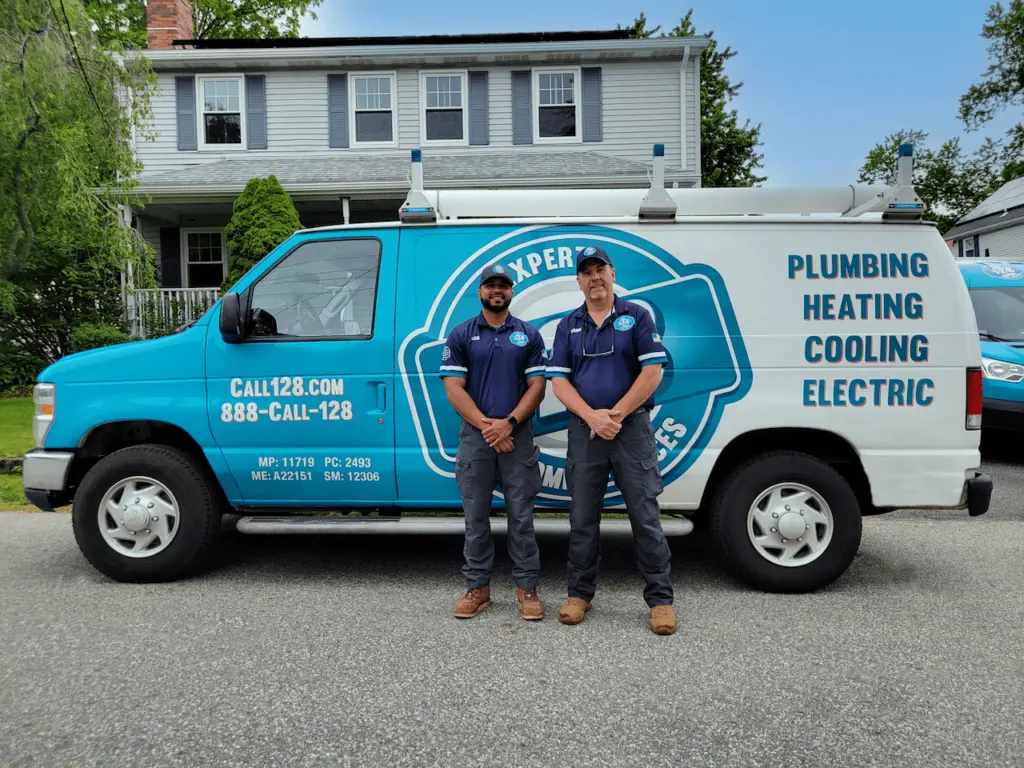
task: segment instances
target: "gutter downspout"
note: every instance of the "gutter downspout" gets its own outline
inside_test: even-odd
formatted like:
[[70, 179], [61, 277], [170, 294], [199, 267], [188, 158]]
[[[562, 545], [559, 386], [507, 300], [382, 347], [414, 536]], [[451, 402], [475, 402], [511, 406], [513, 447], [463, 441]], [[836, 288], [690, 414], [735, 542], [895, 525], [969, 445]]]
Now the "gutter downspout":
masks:
[[680, 121], [681, 141], [681, 161], [680, 166], [683, 170], [689, 168], [687, 149], [687, 133], [686, 129], [687, 115], [687, 106], [686, 75], [690, 57], [690, 45], [684, 47], [684, 53], [680, 68], [681, 123]]

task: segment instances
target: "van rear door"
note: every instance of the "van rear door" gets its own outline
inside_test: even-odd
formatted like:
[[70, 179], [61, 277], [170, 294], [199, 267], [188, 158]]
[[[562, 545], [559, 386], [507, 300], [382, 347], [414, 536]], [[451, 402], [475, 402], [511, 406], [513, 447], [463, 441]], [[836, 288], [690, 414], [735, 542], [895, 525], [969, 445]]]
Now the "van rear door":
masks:
[[237, 482], [246, 506], [389, 506], [396, 498], [394, 447], [394, 321], [398, 228], [312, 233], [298, 241], [242, 294], [242, 307], [249, 306], [254, 314], [252, 332], [240, 343], [226, 343], [216, 322], [211, 323], [207, 347], [208, 407], [212, 431]]

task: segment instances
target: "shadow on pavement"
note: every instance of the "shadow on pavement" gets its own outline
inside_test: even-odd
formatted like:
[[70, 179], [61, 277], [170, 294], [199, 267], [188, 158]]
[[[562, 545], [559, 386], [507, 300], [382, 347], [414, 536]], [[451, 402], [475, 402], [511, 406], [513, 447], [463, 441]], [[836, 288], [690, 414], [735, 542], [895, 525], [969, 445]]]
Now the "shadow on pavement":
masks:
[[1012, 464], [1024, 464], [1024, 435], [1013, 432], [988, 430], [983, 432], [980, 448], [983, 460]]

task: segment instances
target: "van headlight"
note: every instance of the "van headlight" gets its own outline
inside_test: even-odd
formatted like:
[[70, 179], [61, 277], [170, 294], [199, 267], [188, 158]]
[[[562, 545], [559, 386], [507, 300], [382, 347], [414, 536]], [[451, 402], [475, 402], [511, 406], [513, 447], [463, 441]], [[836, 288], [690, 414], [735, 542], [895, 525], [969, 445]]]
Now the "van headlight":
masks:
[[53, 421], [55, 410], [55, 384], [41, 383], [34, 387], [33, 396], [35, 407], [33, 423], [33, 433], [37, 447], [42, 448], [45, 443], [45, 439]]
[[1013, 383], [1024, 381], [1024, 366], [1003, 361], [982, 357], [982, 371], [985, 378]]

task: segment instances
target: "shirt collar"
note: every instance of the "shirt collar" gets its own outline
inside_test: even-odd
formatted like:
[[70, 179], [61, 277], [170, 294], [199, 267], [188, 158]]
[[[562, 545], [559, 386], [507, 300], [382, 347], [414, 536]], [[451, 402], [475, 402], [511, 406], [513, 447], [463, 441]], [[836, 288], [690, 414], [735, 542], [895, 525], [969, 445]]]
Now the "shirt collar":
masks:
[[[629, 309], [629, 304], [623, 300], [616, 294], [614, 301], [607, 319], [616, 317], [618, 315], [627, 314]], [[573, 312], [572, 316], [578, 320], [582, 320], [583, 324], [590, 324], [596, 326], [589, 314], [586, 303], [585, 302]]]
[[[477, 317], [476, 322], [479, 327], [484, 327], [495, 328], [486, 319], [482, 311]], [[502, 325], [497, 327], [498, 330], [504, 328], [513, 326], [514, 319], [510, 312], [506, 317], [506, 319]]]

